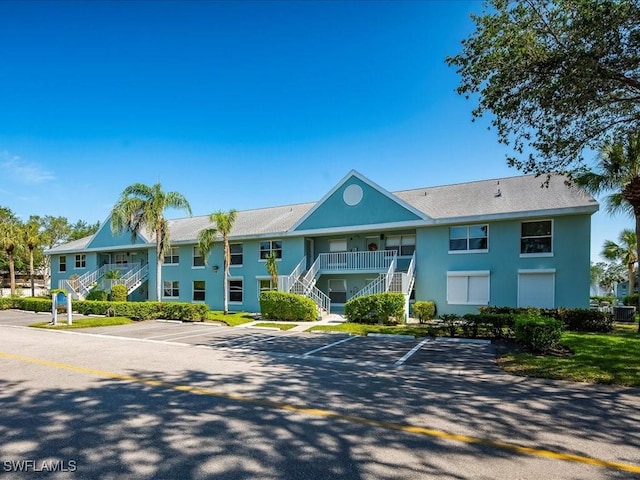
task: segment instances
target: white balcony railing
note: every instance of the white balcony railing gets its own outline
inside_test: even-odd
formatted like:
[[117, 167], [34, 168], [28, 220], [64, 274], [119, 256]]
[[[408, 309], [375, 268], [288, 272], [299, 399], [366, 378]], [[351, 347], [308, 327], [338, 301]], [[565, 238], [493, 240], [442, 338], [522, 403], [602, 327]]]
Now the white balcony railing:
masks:
[[394, 250], [380, 250], [382, 251], [344, 252], [322, 253], [318, 255], [316, 262], [318, 263], [318, 270], [322, 272], [351, 270], [356, 271], [378, 271], [382, 272], [387, 271], [391, 264], [397, 258], [397, 252]]

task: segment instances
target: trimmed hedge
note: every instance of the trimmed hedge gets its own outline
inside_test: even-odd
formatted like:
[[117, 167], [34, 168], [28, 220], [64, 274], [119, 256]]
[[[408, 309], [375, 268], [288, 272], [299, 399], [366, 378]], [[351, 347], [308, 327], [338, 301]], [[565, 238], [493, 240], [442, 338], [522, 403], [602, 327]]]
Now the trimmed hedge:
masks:
[[262, 317], [268, 319], [274, 319], [286, 321], [313, 321], [317, 319], [318, 315], [317, 306], [313, 300], [307, 297], [300, 295], [286, 292], [276, 291], [265, 291], [260, 294], [260, 305]]
[[102, 301], [84, 300], [86, 301], [74, 301], [73, 306], [74, 310], [85, 315], [106, 315], [109, 308], [113, 309], [114, 316], [123, 316], [137, 320], [160, 319], [170, 319], [186, 321], [204, 321], [209, 310], [208, 306], [203, 304], [195, 304], [180, 302], [169, 302], [165, 303], [155, 302], [124, 302]]
[[127, 290], [126, 286], [117, 284], [112, 286], [111, 293], [111, 301], [116, 302], [127, 302]]
[[15, 298], [11, 297], [0, 297], [0, 310], [5, 310], [15, 308]]
[[388, 292], [358, 297], [350, 300], [345, 303], [345, 316], [350, 322], [368, 324], [373, 324], [378, 323], [382, 324], [391, 323], [397, 323], [404, 319], [404, 313], [405, 299], [403, 294], [399, 293]]
[[415, 316], [417, 316], [421, 323], [426, 320], [430, 320], [434, 318], [436, 313], [436, 307], [435, 302], [431, 301], [416, 301], [413, 306], [413, 312]]
[[623, 304], [626, 306], [638, 306], [639, 298], [640, 300], [640, 295], [638, 294], [633, 294], [627, 296], [623, 298]]
[[526, 308], [504, 307], [487, 306], [478, 308], [481, 314], [508, 314], [514, 317], [518, 315], [526, 314], [539, 315], [560, 320], [564, 323], [566, 329], [571, 331], [604, 333], [612, 331], [613, 327], [613, 318], [610, 313], [587, 309], [567, 308], [544, 309]]
[[52, 312], [52, 300], [50, 299], [29, 297], [22, 297], [20, 298], [14, 298], [14, 308], [27, 311], [40, 312]]
[[464, 334], [475, 338], [479, 336], [499, 338], [510, 337], [513, 333], [514, 320], [513, 315], [504, 313], [482, 313], [478, 314], [467, 314], [463, 316], [464, 321], [462, 325]]
[[544, 352], [549, 350], [558, 345], [564, 328], [563, 322], [557, 319], [543, 316], [539, 314], [522, 314], [516, 316], [514, 323], [514, 329], [517, 340], [528, 349], [534, 352]]
[[100, 290], [91, 290], [88, 294], [86, 298], [86, 300], [100, 301], [107, 301], [108, 297], [108, 293], [106, 291]]

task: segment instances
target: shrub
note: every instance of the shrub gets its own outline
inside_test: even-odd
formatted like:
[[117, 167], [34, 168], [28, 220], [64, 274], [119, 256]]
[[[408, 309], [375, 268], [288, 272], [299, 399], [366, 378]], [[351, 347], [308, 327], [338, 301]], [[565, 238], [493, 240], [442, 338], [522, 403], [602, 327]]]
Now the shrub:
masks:
[[528, 349], [534, 352], [545, 352], [558, 345], [564, 328], [563, 322], [557, 319], [546, 317], [539, 314], [522, 314], [516, 316], [514, 322], [514, 328], [516, 339], [524, 346]]
[[108, 299], [108, 295], [106, 291], [93, 289], [95, 290], [90, 291], [86, 297], [86, 300], [99, 301], [105, 301]]
[[442, 325], [443, 329], [447, 332], [450, 337], [455, 337], [458, 328], [461, 324], [461, 319], [458, 315], [454, 314], [445, 314], [440, 317], [442, 321]]
[[638, 302], [640, 298], [640, 294], [633, 294], [627, 296], [623, 298], [623, 304], [626, 306], [638, 306]]
[[37, 298], [27, 297], [25, 298], [13, 298], [15, 308], [27, 311], [40, 312], [52, 312], [52, 299]]
[[614, 296], [591, 296], [590, 299], [592, 301], [599, 302], [597, 303], [605, 302], [609, 303], [611, 305], [615, 305], [618, 299]]
[[473, 337], [480, 336], [486, 336], [496, 338], [501, 338], [511, 336], [513, 332], [513, 315], [508, 313], [482, 313], [478, 314], [468, 314], [464, 315], [463, 329], [465, 334]]
[[169, 302], [161, 304], [160, 318], [167, 319], [171, 319], [189, 321], [204, 321], [209, 310], [208, 306], [204, 304], [194, 304], [178, 302]]
[[558, 308], [555, 317], [563, 322], [567, 330], [585, 332], [599, 332], [606, 333], [612, 331], [614, 319], [612, 314], [595, 310], [583, 309], [568, 309]]
[[0, 297], [0, 310], [5, 310], [9, 309], [16, 308], [15, 305], [14, 299], [9, 297], [10, 298], [4, 297]]
[[112, 286], [111, 293], [111, 300], [114, 302], [127, 302], [127, 289], [125, 285], [116, 284]]
[[288, 321], [312, 321], [318, 318], [317, 307], [315, 303], [312, 299], [296, 294], [278, 291], [265, 291], [260, 294], [260, 302], [261, 314], [264, 318]]
[[404, 308], [405, 302], [404, 295], [400, 293], [380, 293], [378, 294], [368, 295], [355, 298], [350, 300], [345, 303], [345, 317], [351, 322], [368, 324], [381, 323], [379, 324], [390, 323], [393, 318], [396, 323], [404, 318]]
[[421, 323], [426, 320], [434, 319], [436, 312], [436, 307], [434, 301], [416, 301], [413, 306], [413, 313], [417, 316]]

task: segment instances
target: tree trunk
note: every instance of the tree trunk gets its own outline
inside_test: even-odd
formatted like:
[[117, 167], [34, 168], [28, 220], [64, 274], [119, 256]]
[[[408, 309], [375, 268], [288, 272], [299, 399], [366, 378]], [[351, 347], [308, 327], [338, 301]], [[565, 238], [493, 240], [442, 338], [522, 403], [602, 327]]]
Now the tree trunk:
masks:
[[[637, 256], [640, 251], [640, 205], [633, 205], [634, 209], [635, 219], [635, 227], [637, 239], [636, 252]], [[636, 312], [640, 311], [639, 310], [640, 304], [640, 295], [638, 298], [639, 300], [637, 305], [636, 303]], [[638, 332], [640, 335], [640, 321], [638, 324]], [[630, 291], [630, 294], [634, 293]]]
[[156, 301], [161, 302], [162, 300], [161, 291], [162, 293], [162, 280], [161, 276], [162, 272], [162, 258], [160, 252], [160, 245], [157, 245], [156, 271]]
[[13, 251], [7, 251], [9, 263], [10, 285], [10, 291], [11, 296], [17, 295], [16, 294], [15, 269]]
[[30, 257], [30, 262], [29, 266], [30, 270], [30, 276], [31, 296], [35, 298], [35, 294], [34, 273], [34, 268], [33, 249], [31, 248], [29, 249]]

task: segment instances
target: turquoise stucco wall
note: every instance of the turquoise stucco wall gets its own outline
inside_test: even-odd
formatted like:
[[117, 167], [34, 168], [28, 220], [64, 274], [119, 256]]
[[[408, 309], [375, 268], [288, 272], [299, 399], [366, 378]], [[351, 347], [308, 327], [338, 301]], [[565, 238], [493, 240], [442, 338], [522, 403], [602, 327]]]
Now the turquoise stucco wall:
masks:
[[[295, 229], [301, 231], [311, 229], [364, 225], [419, 220], [418, 216], [393, 200], [384, 195], [356, 177], [352, 177], [339, 188], [328, 198], [304, 221]], [[353, 184], [361, 186], [363, 193], [363, 198], [356, 206], [348, 206], [343, 199], [343, 193], [346, 188]]]
[[553, 236], [553, 256], [520, 258], [520, 221], [489, 222], [489, 253], [449, 254], [449, 225], [417, 229], [417, 257], [416, 300], [435, 300], [438, 313], [477, 313], [477, 306], [457, 305], [448, 305], [446, 299], [447, 271], [490, 270], [490, 304], [516, 306], [518, 298], [518, 269], [555, 269], [555, 306], [588, 308], [589, 301], [590, 239], [590, 215], [584, 215], [554, 217]]
[[[222, 244], [216, 244], [208, 258], [208, 265], [204, 267], [192, 267], [192, 250], [193, 244], [180, 246], [180, 265], [162, 265], [162, 281], [176, 280], [180, 281], [180, 297], [176, 299], [169, 299], [163, 298], [163, 301], [177, 301], [192, 302], [193, 281], [205, 281], [205, 303], [215, 310], [223, 310], [223, 259]], [[269, 278], [264, 261], [259, 260], [259, 245], [265, 239], [231, 243], [243, 243], [243, 265], [230, 267], [229, 278], [243, 279], [243, 303], [229, 303], [229, 310], [259, 312], [258, 285], [258, 278]], [[282, 257], [278, 262], [278, 274], [283, 275], [289, 275], [304, 256], [304, 241], [302, 237], [282, 239]], [[149, 285], [150, 297], [155, 298], [156, 273], [154, 268], [151, 264]], [[212, 269], [215, 264], [219, 267], [217, 273]], [[280, 240], [275, 237], [268, 240]]]

